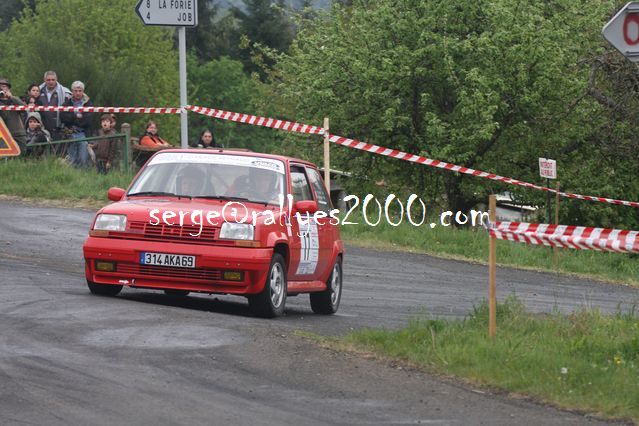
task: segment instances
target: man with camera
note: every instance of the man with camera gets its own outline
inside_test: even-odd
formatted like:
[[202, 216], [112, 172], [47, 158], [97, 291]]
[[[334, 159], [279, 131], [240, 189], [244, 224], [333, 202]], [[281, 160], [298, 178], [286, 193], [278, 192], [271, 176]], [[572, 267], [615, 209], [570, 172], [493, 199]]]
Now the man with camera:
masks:
[[[26, 145], [26, 131], [24, 125], [24, 116], [26, 116], [26, 112], [14, 111], [6, 111], [0, 111], [0, 118], [2, 118], [13, 138], [19, 146], [22, 152], [24, 152]], [[5, 78], [0, 78], [0, 105], [18, 105], [25, 106], [24, 102], [12, 94], [10, 81]]]

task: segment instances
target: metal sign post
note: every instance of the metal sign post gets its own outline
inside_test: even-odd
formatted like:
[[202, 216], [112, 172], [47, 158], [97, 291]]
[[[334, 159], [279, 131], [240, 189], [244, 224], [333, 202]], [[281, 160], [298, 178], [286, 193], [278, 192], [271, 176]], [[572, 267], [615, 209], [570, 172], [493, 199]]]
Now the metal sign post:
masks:
[[186, 63], [186, 36], [184, 27], [178, 27], [178, 34], [179, 56], [179, 68], [180, 90], [180, 105], [182, 109], [180, 114], [181, 120], [181, 148], [188, 148], [188, 120], [186, 106], [188, 102], [187, 99], [187, 86]]
[[188, 128], [187, 111], [185, 108], [188, 102], [187, 92], [186, 53], [186, 42], [185, 27], [193, 27], [197, 26], [197, 0], [139, 0], [135, 10], [137, 14], [145, 25], [173, 26], [178, 27], [179, 69], [180, 88], [181, 124], [181, 148], [187, 148], [188, 144]]

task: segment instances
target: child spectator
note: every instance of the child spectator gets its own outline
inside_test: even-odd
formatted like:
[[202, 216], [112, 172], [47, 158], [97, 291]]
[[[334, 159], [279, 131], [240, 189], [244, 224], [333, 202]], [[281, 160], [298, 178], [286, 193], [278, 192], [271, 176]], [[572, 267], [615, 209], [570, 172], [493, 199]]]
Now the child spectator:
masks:
[[[119, 141], [115, 139], [102, 139], [92, 144], [92, 149], [94, 150], [96, 159], [96, 166], [98, 173], [105, 174], [117, 164], [118, 146]], [[115, 127], [115, 120], [113, 114], [103, 114], [101, 117], [101, 128], [98, 132], [98, 136], [110, 136], [116, 134]]]
[[26, 138], [27, 150], [26, 155], [38, 155], [44, 152], [44, 146], [30, 146], [33, 144], [42, 143], [51, 141], [51, 137], [48, 131], [43, 128], [42, 120], [40, 114], [37, 112], [29, 112], [27, 117], [26, 126]]

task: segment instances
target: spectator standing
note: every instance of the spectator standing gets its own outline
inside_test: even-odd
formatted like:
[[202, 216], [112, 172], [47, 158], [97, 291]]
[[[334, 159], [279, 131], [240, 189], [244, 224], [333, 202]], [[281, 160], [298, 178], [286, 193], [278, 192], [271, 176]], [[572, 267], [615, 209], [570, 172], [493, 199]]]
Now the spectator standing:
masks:
[[[122, 159], [123, 143], [121, 139], [112, 139], [113, 148], [112, 146], [113, 152], [113, 157], [111, 161], [112, 168], [117, 169], [120, 167], [120, 160]], [[115, 114], [110, 114], [111, 119], [112, 123], [112, 128], [116, 134], [117, 132], [117, 118]]]
[[189, 146], [199, 148], [215, 148], [220, 147], [216, 142], [212, 132], [210, 129], [204, 129], [201, 133], [199, 139]]
[[23, 102], [28, 106], [41, 106], [41, 100], [39, 99], [41, 92], [38, 84], [31, 84], [28, 88], [24, 97], [22, 97]]
[[[77, 111], [71, 112], [62, 112], [61, 119], [67, 130], [69, 137], [73, 139], [83, 139], [87, 137], [91, 123], [92, 113]], [[87, 142], [83, 140], [76, 142], [72, 142], [68, 144], [68, 153], [71, 163], [75, 167], [86, 167], [88, 160]], [[63, 106], [72, 106], [76, 108], [94, 105], [84, 91], [85, 87], [84, 83], [80, 81], [75, 81], [72, 85], [72, 97], [65, 102]]]
[[140, 138], [139, 145], [151, 148], [167, 148], [171, 146], [168, 142], [164, 140], [158, 135], [158, 131], [157, 124], [153, 121], [148, 121], [145, 134]]
[[41, 146], [31, 147], [32, 144], [50, 142], [51, 138], [49, 132], [43, 128], [41, 117], [39, 113], [33, 111], [28, 113], [26, 124], [26, 137], [27, 155], [38, 155], [44, 151], [44, 147]]
[[[44, 83], [40, 85], [40, 104], [44, 106], [63, 106], [66, 101], [71, 97], [71, 92], [65, 87], [58, 83], [57, 74], [53, 71], [47, 71], [44, 75]], [[45, 129], [49, 132], [54, 140], [58, 140], [62, 139], [60, 132], [62, 125], [59, 111], [55, 112], [43, 112], [42, 119]], [[57, 153], [62, 154], [67, 151], [60, 145]]]
[[[26, 147], [26, 133], [24, 123], [24, 118], [26, 113], [18, 111], [0, 111], [0, 116], [4, 121], [11, 135], [21, 149], [21, 152], [24, 152]], [[14, 105], [25, 106], [24, 102], [20, 99], [12, 94], [10, 81], [5, 78], [0, 78], [0, 105]]]
[[[113, 168], [113, 164], [118, 160], [117, 156], [118, 152], [118, 145], [119, 141], [115, 139], [102, 139], [92, 144], [92, 149], [94, 150], [96, 158], [96, 166], [98, 173], [105, 174], [111, 169]], [[116, 134], [115, 127], [115, 120], [113, 114], [103, 114], [100, 121], [101, 125], [101, 128], [98, 132], [98, 136], [110, 136]]]

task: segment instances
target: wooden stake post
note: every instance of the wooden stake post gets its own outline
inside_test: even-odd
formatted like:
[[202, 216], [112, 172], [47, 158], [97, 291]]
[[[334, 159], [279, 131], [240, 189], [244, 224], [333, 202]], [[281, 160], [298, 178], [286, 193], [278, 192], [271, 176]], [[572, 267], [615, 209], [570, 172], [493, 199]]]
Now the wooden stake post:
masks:
[[[489, 338], [494, 339], [496, 335], [496, 238], [489, 235]], [[491, 224], [496, 221], [496, 195], [490, 195], [489, 200], [489, 217]]]
[[325, 116], [323, 125], [324, 131], [324, 179], [326, 188], [330, 198], [331, 187], [330, 182], [330, 151], [329, 128], [329, 118]]

